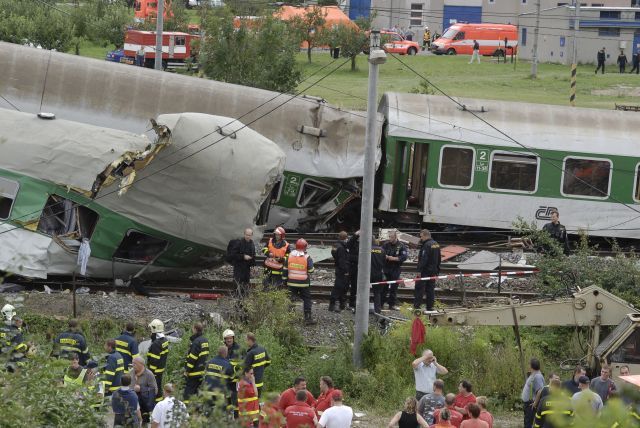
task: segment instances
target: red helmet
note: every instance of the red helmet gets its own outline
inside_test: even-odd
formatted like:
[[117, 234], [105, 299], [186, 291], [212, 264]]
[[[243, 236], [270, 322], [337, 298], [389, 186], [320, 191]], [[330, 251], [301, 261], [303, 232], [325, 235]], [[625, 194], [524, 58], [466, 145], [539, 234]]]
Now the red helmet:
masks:
[[279, 226], [274, 230], [274, 234], [280, 234], [283, 239], [284, 239], [285, 235], [285, 230], [284, 228]]
[[307, 248], [308, 244], [306, 240], [302, 238], [301, 238], [296, 241], [296, 250], [303, 251], [305, 251]]

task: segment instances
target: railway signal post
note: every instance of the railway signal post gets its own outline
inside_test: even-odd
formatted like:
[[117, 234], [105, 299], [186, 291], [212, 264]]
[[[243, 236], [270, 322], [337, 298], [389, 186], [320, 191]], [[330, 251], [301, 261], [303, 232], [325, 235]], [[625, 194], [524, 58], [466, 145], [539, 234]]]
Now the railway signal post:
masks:
[[363, 182], [361, 209], [360, 238], [358, 270], [357, 295], [355, 323], [355, 332], [353, 352], [354, 365], [358, 368], [362, 368], [362, 353], [361, 348], [363, 340], [368, 331], [370, 274], [372, 233], [374, 188], [374, 183], [376, 152], [377, 86], [378, 66], [386, 62], [386, 54], [380, 47], [380, 32], [376, 30], [371, 30], [370, 37], [369, 73], [367, 108], [367, 119], [365, 137], [365, 148]]

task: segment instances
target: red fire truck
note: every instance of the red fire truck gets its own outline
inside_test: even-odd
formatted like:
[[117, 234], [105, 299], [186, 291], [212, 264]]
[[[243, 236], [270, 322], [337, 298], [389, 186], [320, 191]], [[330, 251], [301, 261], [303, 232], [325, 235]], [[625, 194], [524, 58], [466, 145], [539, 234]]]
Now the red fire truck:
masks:
[[[191, 63], [196, 63], [197, 50], [192, 48], [192, 40], [200, 40], [200, 36], [182, 32], [163, 32], [162, 37], [162, 61], [163, 69], [172, 68], [183, 65], [187, 60], [191, 59]], [[139, 60], [144, 56], [144, 66], [153, 68], [155, 60], [156, 31], [129, 30], [125, 32], [124, 56], [134, 60], [134, 63], [139, 64]]]

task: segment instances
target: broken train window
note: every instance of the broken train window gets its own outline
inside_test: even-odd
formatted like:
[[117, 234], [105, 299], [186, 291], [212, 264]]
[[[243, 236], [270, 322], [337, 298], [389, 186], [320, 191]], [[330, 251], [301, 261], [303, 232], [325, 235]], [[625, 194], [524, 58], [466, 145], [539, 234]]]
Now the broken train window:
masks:
[[129, 230], [114, 253], [113, 258], [134, 262], [145, 263], [151, 262], [167, 248], [169, 244], [167, 240], [157, 238], [141, 232], [133, 230]]
[[19, 187], [19, 183], [17, 182], [0, 177], [0, 219], [5, 220], [9, 218], [12, 208], [14, 202], [18, 192]]
[[50, 195], [46, 202], [39, 221], [37, 230], [42, 233], [54, 236], [81, 241], [85, 238], [90, 239], [95, 229], [99, 216], [96, 212], [86, 207], [58, 195]]
[[298, 207], [318, 206], [328, 202], [335, 193], [333, 188], [328, 184], [308, 178], [303, 181], [298, 195], [297, 202]]

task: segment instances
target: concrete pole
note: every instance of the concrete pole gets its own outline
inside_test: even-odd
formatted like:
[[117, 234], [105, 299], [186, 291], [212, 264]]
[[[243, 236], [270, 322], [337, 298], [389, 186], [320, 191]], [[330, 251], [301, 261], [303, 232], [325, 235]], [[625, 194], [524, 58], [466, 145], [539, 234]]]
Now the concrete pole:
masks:
[[533, 55], [531, 67], [531, 78], [537, 78], [537, 74], [538, 58], [537, 54], [539, 33], [540, 18], [541, 0], [536, 0], [536, 23], [534, 32], [533, 51]]
[[378, 66], [386, 61], [386, 54], [380, 48], [380, 31], [372, 30], [370, 36], [369, 77], [368, 83], [367, 120], [365, 136], [365, 148], [363, 182], [361, 209], [360, 237], [356, 309], [355, 320], [355, 333], [353, 351], [353, 361], [356, 368], [361, 368], [363, 363], [361, 347], [364, 339], [368, 332], [369, 309], [371, 252], [373, 213], [374, 186], [377, 136], [376, 132], [377, 106], [377, 88]]
[[570, 89], [570, 105], [575, 108], [575, 104], [577, 81], [576, 83], [577, 75], [577, 50], [578, 42], [579, 20], [580, 4], [580, 0], [575, 1], [574, 18], [573, 49], [571, 72]]
[[157, 11], [156, 34], [156, 40], [155, 59], [154, 68], [157, 70], [162, 70], [162, 46], [163, 26], [164, 4], [164, 0], [158, 0], [157, 5]]

